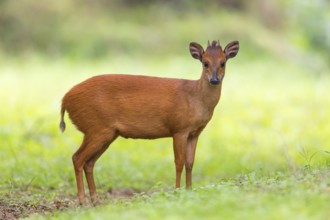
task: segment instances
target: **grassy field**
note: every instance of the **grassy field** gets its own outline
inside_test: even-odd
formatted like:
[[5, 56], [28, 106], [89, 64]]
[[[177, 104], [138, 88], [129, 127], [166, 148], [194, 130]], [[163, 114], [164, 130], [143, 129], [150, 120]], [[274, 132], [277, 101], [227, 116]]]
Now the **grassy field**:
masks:
[[[132, 10], [128, 14], [117, 12], [118, 19], [103, 20], [92, 28], [104, 34], [102, 40], [109, 38], [121, 46], [108, 53], [108, 59], [100, 54], [101, 58], [87, 52], [94, 60], [79, 55], [79, 53], [67, 54], [65, 58], [48, 58], [25, 51], [20, 57], [10, 58], [0, 52], [0, 219], [12, 219], [22, 217], [33, 219], [239, 219], [329, 219], [330, 189], [330, 75], [322, 60], [314, 53], [306, 53], [290, 43], [290, 38], [304, 38], [297, 32], [284, 33], [267, 29], [247, 15], [241, 15], [230, 12], [214, 10], [205, 14], [192, 12], [184, 14], [163, 10]], [[192, 59], [188, 51], [188, 43], [193, 40], [205, 45], [208, 38], [220, 39], [223, 46], [230, 40], [240, 40], [240, 51], [238, 56], [228, 62], [221, 99], [208, 126], [200, 136], [193, 173], [193, 189], [190, 193], [182, 189], [174, 190], [175, 172], [171, 139], [159, 139], [154, 141], [117, 139], [97, 163], [95, 169], [95, 180], [102, 202], [97, 208], [90, 205], [79, 207], [76, 197], [76, 188], [71, 157], [80, 144], [82, 137], [66, 116], [67, 130], [61, 135], [59, 128], [61, 98], [73, 85], [91, 76], [106, 73], [125, 73], [194, 79], [200, 78], [201, 64]], [[94, 25], [93, 19], [86, 25], [72, 31], [69, 22], [66, 32], [80, 48], [91, 50], [96, 46], [92, 43], [85, 44], [81, 36], [89, 34], [95, 36], [95, 42], [101, 42], [98, 35], [84, 27]], [[115, 31], [103, 27], [116, 27]]]
[[96, 183], [103, 203], [97, 207], [79, 207], [76, 200], [75, 182], [71, 156], [80, 144], [82, 136], [66, 119], [68, 127], [65, 133], [61, 134], [58, 129], [60, 101], [64, 93], [73, 85], [93, 75], [111, 72], [122, 73], [136, 73], [161, 76], [196, 79], [200, 77], [200, 64], [191, 58], [187, 50], [187, 55], [164, 60], [156, 59], [145, 62], [141, 59], [133, 60], [124, 57], [113, 61], [81, 64], [62, 61], [52, 62], [36, 59], [2, 62], [0, 69], [0, 98], [1, 102], [0, 115], [0, 162], [1, 175], [0, 184], [0, 218], [29, 217], [36, 219], [220, 219], [329, 219], [330, 189], [330, 115], [329, 78], [328, 74], [313, 73], [311, 69], [282, 60], [265, 58], [257, 61], [247, 62], [244, 52], [229, 62], [223, 88], [223, 95], [210, 123], [202, 134], [198, 145], [193, 175], [193, 192], [174, 189], [175, 173], [171, 139], [160, 139], [151, 141], [118, 139], [99, 160], [95, 167]]

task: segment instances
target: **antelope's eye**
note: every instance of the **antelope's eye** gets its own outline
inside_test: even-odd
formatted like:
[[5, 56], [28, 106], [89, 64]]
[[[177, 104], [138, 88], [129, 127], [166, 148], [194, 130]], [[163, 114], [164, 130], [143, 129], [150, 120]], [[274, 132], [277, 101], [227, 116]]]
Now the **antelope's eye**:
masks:
[[220, 67], [224, 67], [225, 65], [225, 61], [221, 61], [220, 65], [222, 66]]
[[208, 62], [204, 62], [203, 65], [206, 69], [207, 68], [209, 67], [209, 63]]

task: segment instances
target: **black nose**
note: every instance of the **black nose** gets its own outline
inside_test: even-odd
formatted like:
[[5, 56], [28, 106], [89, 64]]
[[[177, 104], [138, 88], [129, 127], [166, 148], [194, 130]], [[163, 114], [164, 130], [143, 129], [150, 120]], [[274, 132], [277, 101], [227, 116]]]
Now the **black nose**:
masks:
[[210, 81], [210, 82], [212, 85], [216, 85], [220, 83], [220, 80], [217, 78], [212, 78]]

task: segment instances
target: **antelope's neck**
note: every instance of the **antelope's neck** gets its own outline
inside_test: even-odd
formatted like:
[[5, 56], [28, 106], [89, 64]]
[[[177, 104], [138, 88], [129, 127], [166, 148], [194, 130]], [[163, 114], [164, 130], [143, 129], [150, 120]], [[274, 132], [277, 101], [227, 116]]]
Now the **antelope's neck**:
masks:
[[200, 99], [207, 108], [212, 111], [215, 108], [219, 101], [221, 94], [222, 82], [218, 85], [211, 85], [206, 79], [202, 78], [198, 80], [197, 81], [197, 86], [198, 94], [200, 95]]

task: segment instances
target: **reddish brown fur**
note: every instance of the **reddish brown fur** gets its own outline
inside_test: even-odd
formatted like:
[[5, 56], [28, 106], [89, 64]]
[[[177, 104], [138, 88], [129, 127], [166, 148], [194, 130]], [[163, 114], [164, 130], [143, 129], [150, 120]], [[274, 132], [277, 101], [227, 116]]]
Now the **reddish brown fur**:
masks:
[[[82, 172], [84, 170], [93, 203], [96, 197], [96, 190], [93, 175], [93, 168], [96, 161], [117, 137], [152, 139], [164, 137], [173, 137], [173, 144], [176, 168], [176, 187], [180, 187], [180, 182], [182, 170], [185, 164], [186, 170], [186, 187], [191, 188], [191, 175], [198, 136], [210, 120], [214, 109], [220, 98], [222, 81], [226, 67], [221, 67], [221, 64], [238, 53], [238, 42], [231, 42], [224, 50], [214, 41], [205, 52], [198, 43], [190, 43], [190, 50], [193, 57], [200, 60], [204, 66], [202, 75], [199, 80], [188, 80], [130, 75], [118, 75], [114, 74], [95, 76], [75, 86], [63, 97], [61, 113], [62, 117], [60, 127], [63, 132], [65, 128], [64, 112], [67, 111], [72, 121], [85, 136], [82, 145], [73, 156], [78, 192], [79, 201], [84, 203], [85, 195]], [[207, 68], [205, 62], [209, 63]], [[218, 83], [212, 86], [211, 83]]]

